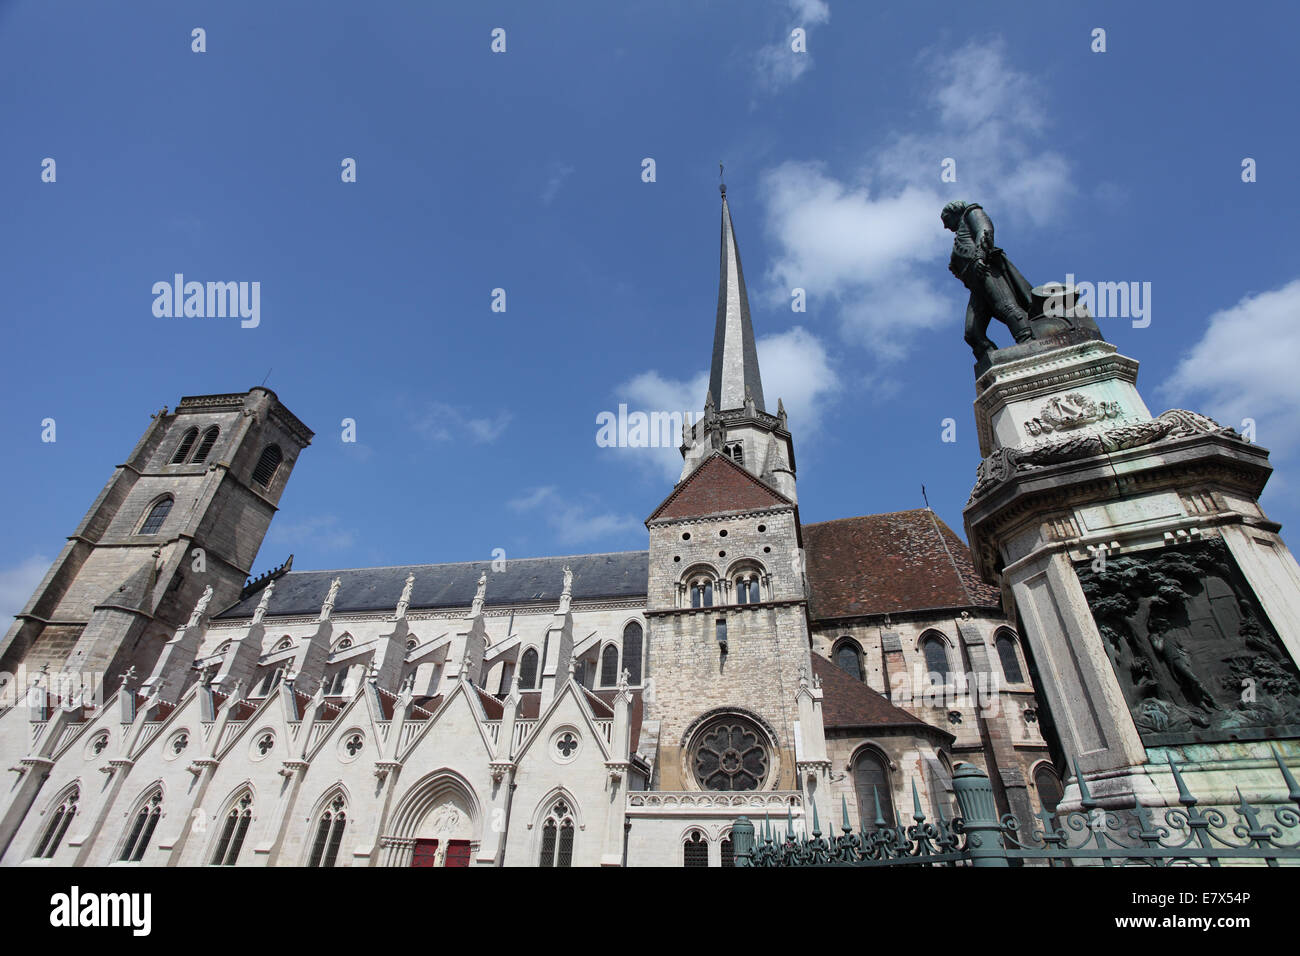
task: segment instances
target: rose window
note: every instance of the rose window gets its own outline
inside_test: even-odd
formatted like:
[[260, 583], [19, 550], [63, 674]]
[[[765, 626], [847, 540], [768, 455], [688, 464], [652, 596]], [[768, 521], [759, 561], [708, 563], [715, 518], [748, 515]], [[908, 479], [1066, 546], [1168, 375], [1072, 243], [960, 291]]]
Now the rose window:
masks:
[[769, 754], [765, 735], [749, 721], [733, 716], [728, 716], [712, 722], [701, 731], [691, 753], [691, 762], [696, 781], [704, 789], [716, 791], [741, 791], [758, 789], [767, 777], [769, 766]]

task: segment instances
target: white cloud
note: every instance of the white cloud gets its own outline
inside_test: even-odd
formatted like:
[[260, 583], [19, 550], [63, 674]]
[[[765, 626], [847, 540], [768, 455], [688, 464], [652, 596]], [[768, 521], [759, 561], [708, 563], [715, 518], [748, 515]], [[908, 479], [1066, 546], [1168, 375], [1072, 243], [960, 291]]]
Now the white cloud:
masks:
[[352, 547], [356, 540], [355, 532], [339, 526], [337, 515], [328, 514], [308, 517], [295, 522], [273, 522], [267, 534], [267, 543], [297, 554], [312, 552], [323, 553], [342, 551]]
[[1235, 305], [1211, 315], [1205, 334], [1182, 358], [1170, 377], [1159, 389], [1160, 394], [1210, 415], [1223, 424], [1241, 429], [1243, 419], [1250, 418], [1256, 421], [1256, 441], [1263, 446], [1285, 452], [1295, 452], [1300, 431], [1300, 375], [1296, 374], [1296, 356], [1300, 354], [1300, 278], [1277, 289], [1245, 296]]
[[[791, 288], [804, 288], [815, 307], [819, 297], [838, 322], [845, 339], [865, 346], [882, 362], [902, 359], [918, 335], [943, 324], [960, 328], [967, 294], [944, 268], [952, 237], [943, 229], [938, 212], [948, 199], [963, 198], [987, 206], [997, 224], [1044, 226], [1057, 216], [1073, 188], [1068, 160], [1041, 145], [1046, 111], [1032, 79], [1008, 66], [1001, 42], [972, 43], [946, 57], [925, 54], [922, 68], [938, 78], [928, 98], [932, 116], [925, 129], [895, 133], [884, 148], [867, 157], [854, 179], [837, 179], [818, 161], [787, 161], [765, 173], [766, 227], [780, 249], [766, 275], [768, 299], [788, 302]], [[956, 160], [957, 184], [939, 182], [942, 159]], [[1027, 244], [1020, 228], [1008, 251], [1012, 261]]]
[[[825, 410], [841, 386], [824, 344], [812, 333], [800, 326], [788, 331], [755, 339], [767, 411], [775, 415], [778, 398], [783, 400], [792, 430], [802, 439], [818, 430]], [[639, 374], [616, 389], [617, 402], [628, 405], [628, 411], [689, 413], [692, 421], [702, 415], [704, 399], [708, 388], [709, 374], [706, 370], [686, 379], [670, 379], [653, 370]], [[645, 469], [657, 480], [676, 481], [681, 472], [683, 460], [675, 437], [670, 447], [612, 448], [608, 450]]]
[[548, 178], [541, 195], [541, 199], [544, 205], [550, 205], [564, 182], [575, 171], [575, 167], [561, 162], [552, 162], [548, 168]]
[[818, 431], [826, 406], [841, 386], [824, 345], [815, 335], [801, 327], [795, 327], [785, 332], [760, 338], [756, 342], [767, 410], [775, 415], [778, 398], [784, 402], [792, 431], [802, 439]]
[[788, 0], [789, 17], [787, 29], [781, 39], [760, 48], [755, 57], [755, 71], [760, 87], [768, 92], [777, 92], [795, 82], [812, 67], [812, 56], [809, 45], [801, 52], [794, 51], [791, 33], [796, 26], [805, 30], [805, 44], [811, 27], [827, 23], [830, 18], [829, 4], [824, 0]]
[[554, 532], [556, 540], [563, 545], [580, 545], [614, 536], [644, 533], [643, 521], [630, 514], [617, 514], [600, 510], [590, 502], [578, 502], [569, 499], [554, 486], [541, 486], [507, 503], [508, 507], [519, 513], [541, 511], [546, 522]]
[[465, 436], [478, 443], [490, 443], [496, 440], [507, 428], [513, 417], [508, 411], [503, 410], [490, 417], [473, 417], [465, 409], [440, 402], [431, 402], [424, 405], [412, 415], [412, 427], [419, 434], [432, 441], [450, 441]]
[[0, 625], [7, 632], [13, 616], [21, 611], [34, 592], [51, 565], [51, 559], [41, 555], [34, 555], [12, 566], [0, 570]]

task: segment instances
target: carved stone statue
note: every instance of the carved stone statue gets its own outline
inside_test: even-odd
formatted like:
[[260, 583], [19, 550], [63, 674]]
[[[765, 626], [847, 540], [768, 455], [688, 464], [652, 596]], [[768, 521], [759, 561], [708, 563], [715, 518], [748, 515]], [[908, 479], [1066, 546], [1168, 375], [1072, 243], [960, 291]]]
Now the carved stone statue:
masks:
[[406, 579], [396, 609], [396, 618], [400, 620], [405, 618], [407, 610], [409, 607], [415, 579], [414, 574], [410, 573]]
[[194, 608], [188, 622], [187, 627], [197, 627], [200, 621], [210, 603], [213, 596], [213, 589], [211, 585], [207, 585]]
[[570, 608], [573, 575], [571, 569], [566, 565], [563, 569], [563, 587], [560, 599], [559, 613], [568, 613]]
[[341, 584], [341, 579], [336, 577], [331, 583], [327, 594], [321, 609], [319, 620], [323, 622], [329, 620], [335, 607], [336, 597]]
[[262, 596], [254, 612], [252, 621], [252, 625], [256, 626], [261, 624], [267, 612], [274, 588], [274, 580], [270, 580], [263, 591]]
[[477, 585], [476, 593], [472, 603], [471, 616], [476, 616], [480, 614], [484, 605], [487, 582], [487, 574], [485, 570], [481, 575]]
[[994, 226], [980, 205], [955, 200], [944, 206], [941, 215], [944, 227], [955, 234], [949, 268], [970, 292], [966, 315], [964, 338], [978, 360], [985, 361], [998, 346], [986, 335], [990, 320], [995, 318], [1007, 325], [1018, 344], [1029, 341], [1033, 336], [1029, 315], [1032, 304], [1032, 286], [994, 243]]

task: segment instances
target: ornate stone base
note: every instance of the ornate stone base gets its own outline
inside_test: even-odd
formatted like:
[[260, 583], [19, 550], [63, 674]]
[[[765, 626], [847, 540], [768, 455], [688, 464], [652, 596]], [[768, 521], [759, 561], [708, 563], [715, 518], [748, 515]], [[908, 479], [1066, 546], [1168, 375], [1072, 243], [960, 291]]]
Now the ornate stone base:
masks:
[[[1188, 779], [1200, 779], [1214, 801], [1238, 778], [1262, 788], [1254, 796], [1266, 801], [1286, 792], [1265, 742], [1300, 739], [1300, 568], [1256, 502], [1271, 471], [1266, 451], [1195, 411], [1173, 410], [1152, 418], [1136, 388], [1137, 364], [1105, 341], [1067, 332], [1059, 348], [1039, 340], [999, 352], [978, 380], [975, 414], [983, 457], [964, 519], [975, 565], [985, 580], [1002, 585], [1017, 613], [1060, 744], [1072, 768], [1076, 761], [1096, 800], [1116, 805], [1177, 803], [1177, 790], [1163, 764], [1165, 748], [1176, 748]], [[1078, 804], [1077, 784], [1070, 785], [1063, 805]]]

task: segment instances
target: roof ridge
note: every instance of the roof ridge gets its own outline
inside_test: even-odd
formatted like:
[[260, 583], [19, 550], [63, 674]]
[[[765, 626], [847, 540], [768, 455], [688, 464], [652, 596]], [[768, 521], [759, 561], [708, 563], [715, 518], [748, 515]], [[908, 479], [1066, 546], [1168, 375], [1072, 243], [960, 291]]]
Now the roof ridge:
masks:
[[[894, 511], [847, 516], [814, 522], [805, 522], [801, 525], [805, 528], [845, 521], [861, 520], [868, 518], [878, 518], [932, 511], [933, 509], [921, 508], [902, 509]], [[939, 521], [948, 526], [940, 517]]]
[[[428, 562], [413, 564], [405, 563], [382, 565], [292, 570], [286, 573], [285, 577], [309, 574], [398, 569], [410, 569], [440, 567], [492, 565], [496, 559], [487, 558], [475, 560], [440, 562]], [[631, 549], [629, 550], [570, 554], [566, 555], [545, 555], [503, 559], [508, 562], [554, 560], [572, 558], [599, 557], [615, 555], [625, 555], [648, 554], [648, 549]]]

